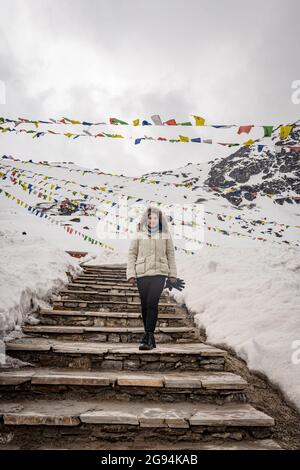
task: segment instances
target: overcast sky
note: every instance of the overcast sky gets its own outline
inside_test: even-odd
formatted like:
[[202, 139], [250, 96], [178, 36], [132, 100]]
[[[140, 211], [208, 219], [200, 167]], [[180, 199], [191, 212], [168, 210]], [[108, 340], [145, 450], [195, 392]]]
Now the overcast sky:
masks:
[[[107, 121], [111, 116], [126, 120], [149, 119], [152, 114], [160, 114], [163, 120], [174, 118], [180, 121], [191, 120], [193, 114], [204, 116], [209, 124], [261, 124], [289, 123], [300, 118], [300, 104], [292, 104], [292, 81], [300, 79], [299, 54], [300, 32], [299, 24], [300, 12], [300, 0], [248, 0], [209, 0], [124, 0], [15, 0], [11, 2], [0, 0], [0, 79], [6, 87], [6, 103], [0, 105], [0, 115], [12, 118], [21, 116], [42, 119], [67, 117], [90, 121]], [[84, 166], [97, 167], [111, 172], [135, 175], [150, 171], [180, 167], [189, 162], [200, 162], [228, 153], [221, 146], [200, 144], [145, 142], [135, 146], [132, 140], [80, 138], [72, 141], [60, 136], [46, 136], [38, 140], [24, 134], [11, 134], [0, 134], [0, 154], [12, 154], [23, 159], [73, 161]], [[113, 126], [105, 130], [132, 135], [176, 135], [180, 133], [211, 137], [228, 142], [228, 133], [206, 129], [147, 127], [135, 129]]]

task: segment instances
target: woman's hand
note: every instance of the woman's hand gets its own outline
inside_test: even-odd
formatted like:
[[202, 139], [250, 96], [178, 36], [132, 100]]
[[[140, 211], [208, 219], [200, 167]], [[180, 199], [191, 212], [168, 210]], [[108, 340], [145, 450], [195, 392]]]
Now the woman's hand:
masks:
[[132, 286], [135, 286], [136, 282], [136, 278], [135, 277], [131, 277], [128, 281]]
[[170, 277], [168, 278], [171, 283], [174, 284], [175, 283], [177, 279], [174, 277]]

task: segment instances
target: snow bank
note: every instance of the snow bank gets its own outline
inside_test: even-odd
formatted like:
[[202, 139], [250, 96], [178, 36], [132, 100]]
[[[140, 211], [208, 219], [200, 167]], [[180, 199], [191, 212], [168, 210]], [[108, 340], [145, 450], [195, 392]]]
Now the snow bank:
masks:
[[41, 301], [49, 299], [51, 294], [57, 290], [68, 281], [66, 271], [73, 273], [81, 270], [78, 261], [60, 249], [48, 243], [43, 237], [23, 235], [18, 231], [0, 231], [0, 255], [1, 259], [0, 276], [0, 296], [1, 300], [0, 309], [0, 336], [3, 337], [13, 330], [18, 331], [22, 322], [29, 312]]
[[186, 280], [186, 288], [183, 292], [174, 294], [177, 301], [184, 300], [187, 306], [195, 315], [196, 324], [205, 327], [209, 342], [221, 346], [228, 346], [247, 362], [249, 368], [266, 374], [271, 381], [282, 389], [288, 399], [300, 409], [300, 359], [300, 329], [300, 252], [290, 247], [260, 243], [243, 248], [226, 247], [214, 248], [205, 248], [192, 257], [177, 257], [178, 275]]

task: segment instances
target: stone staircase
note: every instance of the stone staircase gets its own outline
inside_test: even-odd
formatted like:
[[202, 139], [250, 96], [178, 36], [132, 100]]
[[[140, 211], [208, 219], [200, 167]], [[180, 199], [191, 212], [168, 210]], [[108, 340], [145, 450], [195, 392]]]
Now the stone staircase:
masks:
[[119, 449], [140, 448], [190, 449], [237, 448], [277, 449], [278, 445], [271, 439], [274, 419], [249, 405], [246, 398], [247, 384], [239, 375], [225, 371], [226, 352], [203, 342], [199, 331], [186, 308], [175, 303], [165, 290], [159, 304], [159, 316], [155, 335], [157, 347], [149, 351], [140, 351], [138, 347], [143, 331], [138, 290], [127, 283], [125, 276], [125, 267], [121, 265], [83, 266], [83, 272], [69, 283], [53, 301], [51, 309], [41, 309], [38, 313], [40, 321], [39, 325], [23, 325], [24, 338], [6, 343], [8, 355], [31, 364], [25, 368], [0, 370], [0, 436], [1, 448], [9, 443], [24, 448], [54, 447], [101, 448], [107, 449], [117, 445]]

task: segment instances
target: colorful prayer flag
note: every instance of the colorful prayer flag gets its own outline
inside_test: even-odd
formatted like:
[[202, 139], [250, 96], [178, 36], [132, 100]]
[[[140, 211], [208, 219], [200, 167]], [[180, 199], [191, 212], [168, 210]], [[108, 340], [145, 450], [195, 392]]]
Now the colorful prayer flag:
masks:
[[255, 143], [254, 140], [250, 139], [248, 141], [244, 142], [244, 145], [249, 146], [253, 145]]
[[271, 137], [273, 129], [273, 126], [263, 126], [264, 132], [264, 137]]
[[172, 125], [177, 125], [176, 120], [175, 119], [171, 119], [167, 121], [163, 124]]
[[163, 125], [163, 123], [159, 115], [152, 115], [151, 118], [155, 125]]
[[110, 124], [117, 125], [119, 124], [124, 125], [128, 125], [128, 123], [119, 119], [115, 118], [111, 118], [109, 119], [110, 123]]
[[289, 135], [293, 127], [292, 125], [285, 125], [280, 127], [280, 140], [282, 140], [286, 139]]
[[245, 126], [240, 126], [237, 133], [239, 134], [244, 133], [249, 133], [254, 126], [252, 125], [243, 125]]
[[196, 126], [203, 126], [205, 122], [205, 119], [202, 117], [193, 115], [193, 116], [195, 120]]

